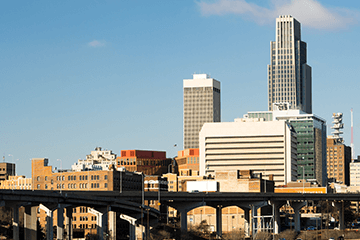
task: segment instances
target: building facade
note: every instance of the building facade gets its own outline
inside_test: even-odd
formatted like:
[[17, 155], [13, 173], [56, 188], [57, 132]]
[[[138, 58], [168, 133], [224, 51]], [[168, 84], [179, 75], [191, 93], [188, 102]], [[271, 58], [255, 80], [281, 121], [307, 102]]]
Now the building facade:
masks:
[[270, 63], [268, 66], [268, 109], [272, 112], [274, 103], [290, 103], [290, 109], [299, 109], [307, 113], [312, 113], [312, 90], [311, 67], [307, 63], [307, 47], [305, 42], [301, 41], [301, 25], [296, 19], [289, 15], [283, 15], [276, 19], [276, 40], [271, 42], [270, 43]]
[[[110, 167], [109, 170], [92, 170], [78, 171], [59, 169], [57, 171], [53, 171], [53, 167], [49, 164], [49, 160], [45, 158], [36, 158], [32, 160], [32, 179], [31, 179], [33, 190], [75, 191], [113, 191], [117, 192], [128, 191], [141, 191], [143, 184], [142, 182], [144, 178], [141, 173], [128, 172], [123, 168], [119, 168], [119, 172], [115, 167]], [[81, 236], [85, 236], [88, 234], [96, 234], [97, 224], [96, 216], [89, 212], [89, 207], [83, 206], [73, 207], [73, 217], [72, 222], [74, 233]], [[44, 210], [38, 210], [38, 218], [42, 227], [45, 227], [47, 216]], [[57, 211], [54, 212], [53, 219], [53, 223], [56, 223], [57, 215]], [[120, 219], [118, 224], [124, 224]]]
[[351, 148], [342, 143], [338, 143], [332, 136], [328, 136], [327, 141], [327, 170], [328, 178], [334, 180], [332, 181], [341, 182], [349, 187], [350, 184], [350, 172], [349, 167], [350, 169], [351, 155]]
[[171, 159], [166, 159], [166, 152], [162, 151], [158, 151], [136, 150], [121, 150], [121, 156], [116, 158], [116, 164], [117, 168], [122, 167], [129, 171], [133, 171], [145, 173], [143, 174], [147, 175], [162, 175], [168, 171], [168, 166], [171, 162]]
[[326, 121], [323, 119], [313, 114], [307, 114], [300, 110], [293, 110], [289, 109], [289, 103], [284, 104], [274, 104], [274, 110], [266, 112], [263, 111], [259, 112], [248, 112], [245, 117], [254, 118], [260, 117], [266, 121], [274, 121], [283, 120], [289, 122], [295, 129], [297, 136], [297, 160], [298, 171], [297, 179], [316, 179], [321, 186], [326, 186], [327, 182], [326, 141]]
[[0, 162], [0, 181], [9, 179], [9, 176], [15, 176], [15, 164], [13, 163], [2, 162], [1, 164]]
[[199, 133], [204, 123], [209, 122], [220, 122], [221, 120], [220, 88], [220, 82], [210, 77], [206, 74], [193, 74], [193, 79], [183, 79], [183, 97], [184, 95], [183, 104], [183, 127], [184, 149], [195, 148], [199, 148]]
[[200, 175], [213, 175], [217, 171], [240, 170], [252, 170], [254, 174], [263, 174], [264, 178], [269, 180], [271, 174], [276, 185], [284, 185], [288, 182], [296, 180], [297, 174], [297, 143], [296, 134], [292, 126], [284, 121], [262, 121], [262, 119], [247, 119], [235, 119], [235, 122], [217, 123], [205, 123], [200, 133]]
[[349, 164], [350, 166], [350, 188], [352, 192], [360, 192], [360, 156], [357, 157], [359, 158], [352, 160], [354, 161]]
[[281, 120], [288, 121], [294, 128], [297, 134], [297, 179], [305, 179], [309, 180], [316, 179], [321, 186], [326, 186], [327, 182], [326, 143], [326, 121], [323, 119], [313, 114], [307, 114], [299, 110], [277, 110], [273, 112], [273, 120]]
[[[175, 158], [178, 170], [180, 176], [183, 175], [199, 175], [199, 151], [198, 147], [193, 149], [186, 149], [179, 151], [178, 152], [178, 156]], [[191, 171], [191, 174], [189, 174], [189, 171]]]

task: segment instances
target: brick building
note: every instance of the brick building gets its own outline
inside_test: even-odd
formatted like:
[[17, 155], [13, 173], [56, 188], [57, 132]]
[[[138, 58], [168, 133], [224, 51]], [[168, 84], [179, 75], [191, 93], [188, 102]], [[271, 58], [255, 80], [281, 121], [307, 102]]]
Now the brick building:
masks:
[[[54, 190], [58, 191], [62, 190], [67, 191], [114, 191], [118, 192], [125, 191], [141, 191], [142, 187], [142, 181], [143, 177], [140, 173], [128, 172], [123, 168], [119, 168], [119, 171], [112, 166], [107, 170], [95, 170], [79, 171], [65, 170], [61, 169], [54, 173], [52, 166], [48, 165], [49, 160], [45, 158], [37, 158], [32, 160], [32, 179], [34, 190]], [[85, 206], [78, 206], [73, 209], [73, 217], [72, 221], [74, 232], [81, 235], [92, 234], [96, 234], [97, 222], [96, 216], [88, 212], [89, 208]], [[39, 210], [39, 217], [40, 223], [44, 228], [46, 221], [46, 214], [44, 210]], [[57, 211], [54, 212], [53, 222], [56, 223], [57, 215]], [[117, 217], [119, 224], [122, 222]]]
[[117, 168], [122, 167], [129, 171], [135, 171], [144, 173], [146, 175], [162, 175], [168, 171], [168, 166], [171, 162], [171, 159], [166, 159], [166, 152], [160, 151], [133, 150], [121, 150], [121, 156], [116, 158], [117, 164]]
[[350, 169], [351, 155], [351, 147], [347, 146], [342, 143], [338, 143], [332, 136], [328, 136], [327, 141], [327, 173], [329, 180], [334, 180], [337, 182], [341, 182], [349, 186], [350, 184], [350, 172], [349, 167]]
[[187, 149], [179, 151], [178, 150], [178, 155], [175, 159], [178, 167], [179, 175], [189, 175], [189, 171], [187, 170], [191, 170], [191, 175], [199, 175], [199, 148], [190, 148], [192, 149]]

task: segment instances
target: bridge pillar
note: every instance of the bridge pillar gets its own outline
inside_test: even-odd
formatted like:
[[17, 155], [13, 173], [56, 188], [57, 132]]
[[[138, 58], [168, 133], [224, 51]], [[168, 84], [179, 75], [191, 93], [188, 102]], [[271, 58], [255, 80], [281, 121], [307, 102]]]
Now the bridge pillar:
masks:
[[250, 231], [249, 226], [250, 228], [249, 224], [250, 220], [250, 209], [245, 208], [244, 210], [243, 208], [244, 212], [244, 227], [245, 237], [250, 237]]
[[13, 239], [15, 240], [19, 240], [19, 206], [17, 205], [15, 205], [12, 207], [13, 211]]
[[24, 239], [27, 240], [36, 240], [37, 238], [37, 214], [36, 209], [37, 211], [37, 206], [27, 206], [25, 207], [24, 218]]
[[46, 239], [49, 240], [53, 240], [53, 211], [48, 208], [45, 206], [41, 204], [39, 205], [40, 209], [41, 209], [45, 211], [47, 216], [46, 217]]
[[279, 234], [280, 232], [280, 223], [281, 225], [280, 216], [280, 208], [287, 202], [283, 201], [271, 201], [272, 207], [273, 208], [274, 220], [273, 232], [276, 234]]
[[102, 230], [100, 239], [103, 240], [101, 239], [106, 239], [106, 237], [108, 233], [108, 214], [110, 209], [111, 211], [111, 208], [109, 207], [104, 207], [106, 208], [101, 208], [100, 210], [102, 213]]
[[217, 205], [216, 208], [216, 224], [217, 238], [221, 238], [222, 236], [222, 205]]
[[295, 226], [294, 227], [296, 232], [300, 232], [301, 228], [300, 223], [300, 209], [306, 205], [306, 202], [290, 202], [291, 207], [294, 209], [295, 216], [294, 217], [294, 222]]
[[173, 203], [169, 204], [171, 207], [176, 208], [179, 213], [180, 211], [180, 215], [181, 231], [182, 233], [186, 233], [187, 231], [187, 212], [195, 208], [206, 205], [206, 203], [204, 202], [183, 202], [181, 203]]
[[110, 211], [109, 214], [109, 228], [110, 238], [112, 239], [116, 239], [116, 212], [112, 211]]
[[65, 225], [65, 229], [67, 234], [66, 235], [66, 240], [71, 240], [73, 239], [73, 235], [72, 218], [73, 208], [71, 205], [70, 207], [66, 207]]
[[339, 213], [339, 230], [345, 230], [344, 217], [344, 201], [340, 201], [342, 202], [335, 202], [334, 204], [337, 209], [338, 209]]
[[104, 207], [106, 208], [100, 208], [99, 211], [91, 208], [89, 209], [89, 213], [91, 213], [97, 216], [97, 234], [100, 240], [102, 240], [104, 239], [104, 235], [107, 235], [108, 233], [108, 211], [112, 208], [108, 207]]
[[59, 204], [57, 210], [57, 240], [63, 240], [64, 234], [64, 209], [63, 205]]
[[135, 223], [137, 219], [123, 214], [122, 215], [121, 213], [120, 218], [129, 222], [129, 240], [134, 240], [136, 239], [136, 235], [135, 232], [136, 228]]

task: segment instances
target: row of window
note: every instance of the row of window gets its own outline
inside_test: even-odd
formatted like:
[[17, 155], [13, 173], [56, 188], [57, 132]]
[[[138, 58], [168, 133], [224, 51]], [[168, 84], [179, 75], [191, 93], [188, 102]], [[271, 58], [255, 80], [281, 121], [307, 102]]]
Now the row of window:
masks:
[[[75, 175], [70, 175], [69, 177], [68, 175], [68, 180], [71, 181], [76, 181], [76, 179], [77, 179]], [[100, 180], [100, 179], [99, 175], [91, 175], [91, 180]], [[88, 176], [86, 175], [80, 175], [79, 178], [79, 180], [88, 180]], [[57, 176], [56, 179], [58, 181], [65, 181], [65, 176]], [[39, 181], [41, 180], [40, 176], [39, 176], [36, 178], [38, 182]], [[106, 174], [104, 177], [104, 180], [107, 180], [108, 178], [108, 177]], [[49, 180], [48, 179], [47, 175], [46, 177], [45, 175], [45, 181]], [[51, 180], [51, 184], [53, 184], [53, 180]]]

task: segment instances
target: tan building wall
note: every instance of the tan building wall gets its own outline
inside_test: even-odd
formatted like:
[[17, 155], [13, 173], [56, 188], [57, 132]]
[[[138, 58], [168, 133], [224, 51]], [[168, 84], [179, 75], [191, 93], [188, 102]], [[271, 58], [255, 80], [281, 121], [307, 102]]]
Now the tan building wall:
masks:
[[[42, 158], [38, 158], [32, 160], [32, 179], [34, 190], [77, 191], [141, 191], [142, 185], [142, 176], [139, 174], [125, 171], [116, 171], [114, 167], [111, 167], [110, 170], [90, 171], [75, 171], [59, 170], [59, 172], [52, 172], [52, 166], [48, 166], [48, 159]], [[88, 233], [96, 233], [96, 216], [88, 212], [89, 207], [81, 206], [77, 207], [73, 208], [73, 227], [74, 231], [84, 231], [85, 235]], [[46, 221], [46, 214], [44, 210], [39, 210], [38, 215], [41, 227], [45, 227]], [[55, 211], [53, 219], [54, 225], [56, 225], [57, 217], [57, 211]]]
[[24, 190], [31, 190], [32, 188], [32, 179], [30, 178], [25, 178], [25, 176], [9, 176], [9, 179], [0, 181], [0, 189], [5, 189]]
[[349, 171], [350, 166], [349, 165], [351, 161], [351, 148], [343, 144], [337, 144], [334, 139], [330, 135], [327, 139], [327, 171], [328, 179], [334, 178], [337, 182], [341, 182], [349, 186], [350, 184], [350, 169]]

